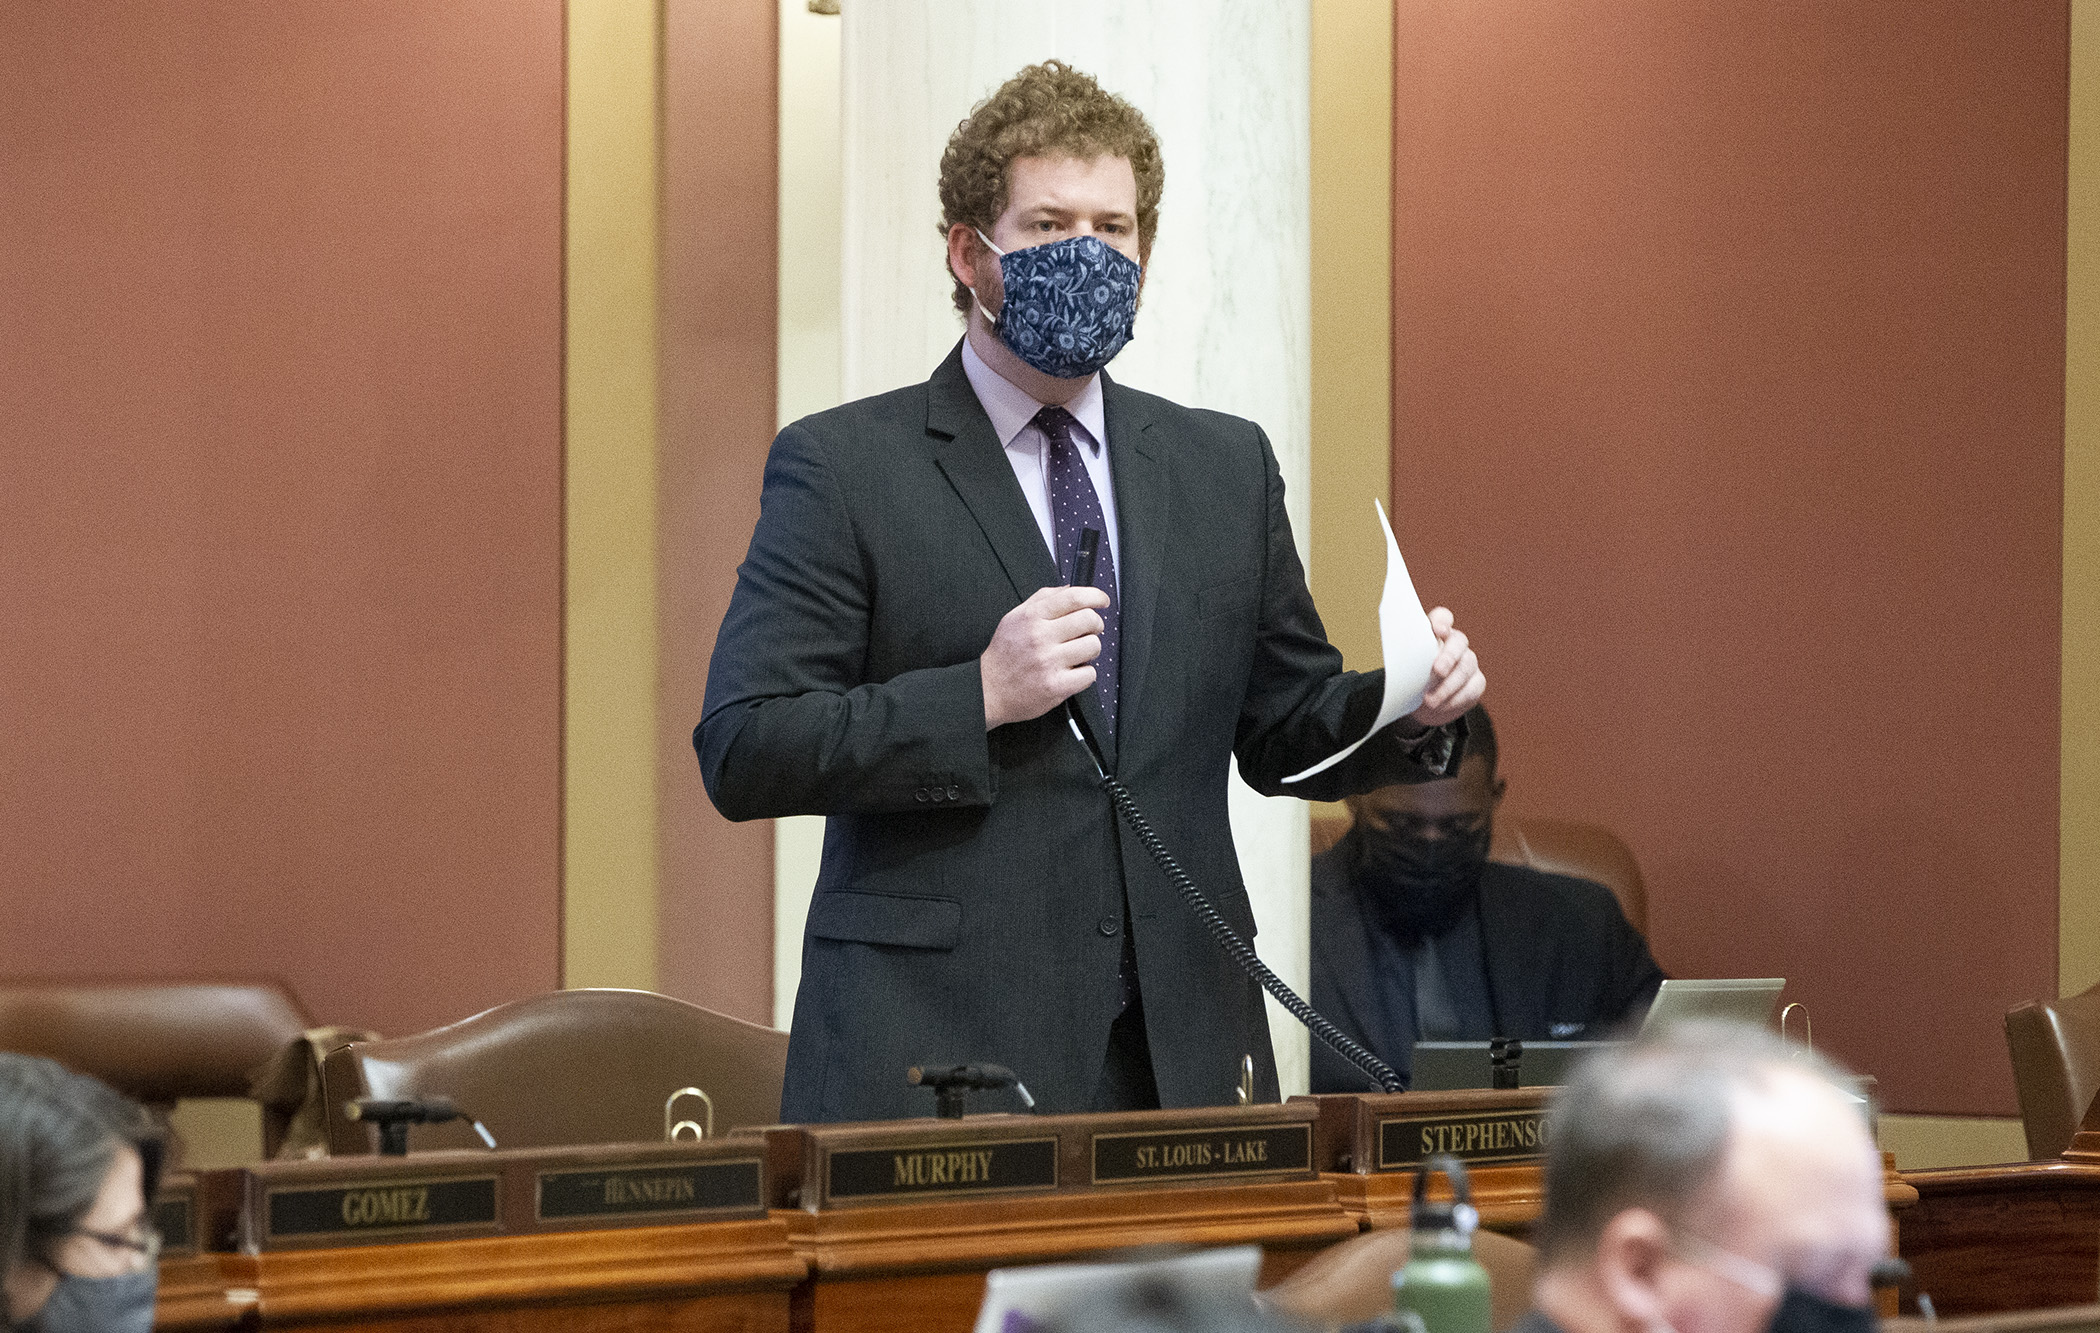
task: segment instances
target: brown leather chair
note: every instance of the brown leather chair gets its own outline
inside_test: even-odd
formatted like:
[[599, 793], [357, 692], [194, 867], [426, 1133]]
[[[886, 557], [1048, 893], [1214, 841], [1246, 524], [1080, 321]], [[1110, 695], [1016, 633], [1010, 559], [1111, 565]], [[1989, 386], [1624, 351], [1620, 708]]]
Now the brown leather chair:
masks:
[[[776, 1122], [785, 1069], [788, 1035], [654, 993], [633, 990], [583, 989], [549, 993], [502, 1005], [455, 1024], [403, 1038], [354, 1043], [329, 1052], [321, 1065], [329, 1150], [336, 1155], [372, 1152], [377, 1147], [370, 1126], [347, 1119], [343, 1104], [356, 1097], [446, 1096], [485, 1124], [501, 1148], [663, 1141], [667, 1098], [684, 1087], [700, 1087], [712, 1100], [715, 1130]], [[410, 1129], [411, 1150], [481, 1147], [469, 1126], [458, 1123]], [[705, 1120], [695, 1098], [680, 1101], [677, 1119]]]
[[[1489, 857], [1492, 861], [1591, 880], [1613, 891], [1630, 923], [1645, 934], [1647, 900], [1639, 866], [1630, 848], [1613, 833], [1599, 825], [1566, 820], [1502, 816], [1497, 818]], [[1330, 848], [1346, 834], [1352, 822], [1345, 816], [1312, 819], [1312, 852], [1316, 855]]]
[[[1336, 1327], [1368, 1321], [1392, 1309], [1391, 1276], [1409, 1261], [1410, 1232], [1403, 1229], [1370, 1232], [1327, 1248], [1284, 1280], [1261, 1294], [1265, 1302], [1288, 1316], [1316, 1326]], [[1537, 1257], [1533, 1245], [1496, 1233], [1481, 1231], [1474, 1233], [1474, 1253], [1490, 1276], [1491, 1328], [1499, 1333], [1517, 1323], [1529, 1307]]]
[[2100, 985], [2079, 994], [2056, 1000], [2023, 1004], [2006, 1012], [2004, 1023], [2029, 1155], [2034, 1160], [2058, 1157], [2068, 1146], [2100, 1090]]
[[311, 1023], [286, 988], [272, 981], [178, 982], [0, 980], [0, 1049], [50, 1057], [78, 1072], [91, 1075], [140, 1102], [165, 1109], [180, 1098], [248, 1097], [251, 1075]]

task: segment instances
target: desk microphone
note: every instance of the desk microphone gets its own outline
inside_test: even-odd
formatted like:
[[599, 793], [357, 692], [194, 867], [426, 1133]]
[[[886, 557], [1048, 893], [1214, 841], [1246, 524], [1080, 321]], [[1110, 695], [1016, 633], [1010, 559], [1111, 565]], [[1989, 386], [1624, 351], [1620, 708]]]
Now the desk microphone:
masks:
[[440, 1124], [465, 1118], [490, 1149], [497, 1147], [494, 1138], [481, 1122], [461, 1110], [451, 1098], [440, 1095], [431, 1095], [418, 1098], [359, 1098], [345, 1103], [344, 1113], [349, 1120], [374, 1124], [379, 1133], [381, 1155], [406, 1156], [408, 1127], [413, 1124]]
[[961, 1118], [965, 1112], [965, 1092], [1014, 1088], [1026, 1108], [1032, 1111], [1036, 1108], [1035, 1100], [1011, 1069], [997, 1064], [971, 1064], [941, 1065], [927, 1064], [908, 1068], [907, 1083], [933, 1089], [936, 1095], [936, 1115], [940, 1118]]

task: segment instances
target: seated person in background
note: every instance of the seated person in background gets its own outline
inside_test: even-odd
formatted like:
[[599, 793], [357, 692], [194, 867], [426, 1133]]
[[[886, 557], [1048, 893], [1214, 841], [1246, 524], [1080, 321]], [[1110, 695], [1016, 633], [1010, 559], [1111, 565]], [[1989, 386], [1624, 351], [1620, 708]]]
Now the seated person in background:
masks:
[[[1455, 777], [1381, 788], [1348, 800], [1354, 826], [1333, 848], [1313, 858], [1311, 878], [1311, 1004], [1408, 1079], [1417, 1040], [1593, 1040], [1646, 1011], [1664, 977], [1609, 890], [1593, 882], [1488, 861], [1493, 816], [1506, 787], [1496, 776], [1497, 745], [1487, 711], [1478, 705], [1467, 714], [1468, 742]], [[1369, 1078], [1316, 1041], [1312, 1044], [1311, 1087], [1314, 1092], [1376, 1090]]]
[[1553, 1104], [1545, 1178], [1545, 1209], [1533, 1238], [1541, 1249], [1533, 1307], [1512, 1333], [1615, 1333], [1665, 1329], [1686, 1333], [1870, 1333], [1876, 1323], [1871, 1294], [1891, 1243], [1881, 1161], [1860, 1107], [1832, 1066], [1754, 1027], [1686, 1022], [1587, 1059]]
[[96, 1081], [42, 1058], [0, 1052], [0, 1274], [0, 1327], [66, 1333], [85, 1330], [146, 1333], [153, 1327], [159, 1243], [148, 1213], [161, 1162], [161, 1139], [143, 1109]]

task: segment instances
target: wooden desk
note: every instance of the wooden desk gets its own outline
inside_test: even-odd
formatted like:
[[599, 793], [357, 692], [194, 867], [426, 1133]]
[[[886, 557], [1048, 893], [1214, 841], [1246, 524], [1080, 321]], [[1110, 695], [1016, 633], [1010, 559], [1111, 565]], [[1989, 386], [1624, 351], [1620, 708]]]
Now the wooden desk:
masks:
[[275, 1252], [260, 1255], [214, 1254], [164, 1263], [156, 1327], [165, 1330], [331, 1327], [404, 1333], [446, 1330], [532, 1331], [688, 1329], [740, 1333], [787, 1333], [791, 1292], [808, 1271], [778, 1220], [759, 1220]]
[[[861, 1126], [781, 1127], [762, 1138], [733, 1136], [702, 1147], [633, 1146], [273, 1163], [208, 1176], [193, 1188], [194, 1252], [165, 1259], [161, 1326], [168, 1329], [289, 1328], [325, 1324], [359, 1330], [720, 1329], [742, 1333], [907, 1328], [963, 1333], [973, 1324], [990, 1268], [1082, 1258], [1139, 1247], [1259, 1244], [1267, 1253], [1263, 1280], [1276, 1282], [1328, 1244], [1357, 1235], [1360, 1226], [1313, 1169], [1310, 1113], [1271, 1106], [1210, 1112], [1163, 1112], [1101, 1117], [998, 1117]], [[722, 1158], [747, 1163], [754, 1194], [745, 1212], [662, 1225], [604, 1224], [570, 1211], [554, 1222], [548, 1181], [616, 1170], [624, 1181]]]
[[1358, 1235], [1359, 1222], [1336, 1203], [1332, 1186], [1322, 1181], [1292, 1181], [1191, 1188], [1055, 1194], [1004, 1201], [986, 1199], [823, 1212], [778, 1211], [812, 1276], [794, 1295], [793, 1326], [797, 1333], [924, 1331], [928, 1333], [968, 1333], [983, 1298], [986, 1272], [1003, 1266], [1075, 1260], [1145, 1246], [1219, 1246], [1258, 1244], [1264, 1248], [1263, 1285], [1281, 1280], [1325, 1246]]
[[625, 1145], [488, 1153], [441, 1153], [269, 1163], [172, 1180], [155, 1212], [166, 1243], [157, 1326], [172, 1330], [291, 1328], [318, 1325], [408, 1333], [442, 1329], [493, 1330], [701, 1329], [735, 1333], [787, 1333], [791, 1291], [808, 1273], [782, 1222], [767, 1215], [762, 1153], [755, 1141], [717, 1140], [704, 1145]]
[[[1552, 1088], [1503, 1091], [1479, 1090], [1389, 1094], [1337, 1094], [1291, 1099], [1319, 1106], [1315, 1148], [1326, 1180], [1335, 1186], [1339, 1203], [1371, 1231], [1408, 1226], [1416, 1162], [1431, 1151], [1448, 1152], [1464, 1161], [1482, 1227], [1526, 1239], [1544, 1208], [1545, 1115]], [[1912, 1206], [1918, 1194], [1895, 1169], [1892, 1157], [1884, 1155], [1884, 1197], [1893, 1213]]]
[[[767, 1129], [770, 1179], [781, 1189], [773, 1216], [785, 1222], [812, 1276], [794, 1295], [796, 1333], [906, 1329], [967, 1333], [981, 1304], [987, 1271], [1004, 1266], [1076, 1260], [1149, 1246], [1260, 1245], [1265, 1252], [1264, 1281], [1278, 1281], [1328, 1244], [1352, 1237], [1361, 1229], [1315, 1170], [1313, 1116], [1308, 1108], [1273, 1106], [1043, 1117], [983, 1116], [966, 1119]], [[931, 1180], [915, 1167], [938, 1160], [966, 1168], [943, 1181]]]
[[1980, 1314], [2100, 1302], [2100, 1162], [2055, 1160], [1902, 1173], [1905, 1181], [1917, 1191], [1917, 1202], [1901, 1216], [1899, 1253], [1912, 1264], [1918, 1290], [1928, 1292], [1942, 1315]]
[[1316, 1149], [1324, 1179], [1335, 1187], [1338, 1202], [1368, 1230], [1408, 1227], [1416, 1163], [1431, 1152], [1449, 1153], [1465, 1163], [1473, 1201], [1484, 1227], [1523, 1238], [1543, 1207], [1544, 1119], [1551, 1089], [1520, 1089], [1503, 1091], [1473, 1090], [1372, 1094], [1329, 1094], [1291, 1098], [1292, 1103], [1317, 1106]]

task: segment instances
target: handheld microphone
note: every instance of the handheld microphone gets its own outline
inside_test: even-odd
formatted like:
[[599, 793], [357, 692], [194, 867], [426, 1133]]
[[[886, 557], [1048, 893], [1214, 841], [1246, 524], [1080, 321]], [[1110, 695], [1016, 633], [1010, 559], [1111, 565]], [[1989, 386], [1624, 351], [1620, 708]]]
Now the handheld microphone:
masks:
[[[1101, 535], [1099, 530], [1089, 527], [1083, 529], [1076, 558], [1072, 587], [1092, 587]], [[1064, 706], [1069, 726], [1092, 758], [1098, 774], [1106, 781], [1107, 775], [1102, 752], [1078, 708], [1078, 694], [1065, 699]]]

